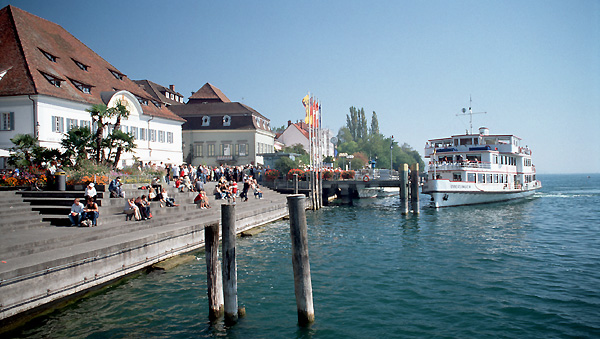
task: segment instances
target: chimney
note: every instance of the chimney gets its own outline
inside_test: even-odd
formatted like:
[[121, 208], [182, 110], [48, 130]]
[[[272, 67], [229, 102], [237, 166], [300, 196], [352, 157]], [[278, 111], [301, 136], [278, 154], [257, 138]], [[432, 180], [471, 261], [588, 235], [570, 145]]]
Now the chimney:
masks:
[[174, 91], [174, 85], [169, 85], [170, 90]]
[[290, 119], [289, 121], [288, 119], [288, 126], [287, 124], [288, 127], [292, 124]]

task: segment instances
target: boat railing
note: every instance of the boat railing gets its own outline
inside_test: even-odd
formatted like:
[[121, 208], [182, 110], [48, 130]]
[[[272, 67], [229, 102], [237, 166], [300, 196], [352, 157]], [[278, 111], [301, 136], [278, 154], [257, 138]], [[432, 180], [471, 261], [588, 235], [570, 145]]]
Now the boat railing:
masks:
[[460, 170], [469, 168], [491, 169], [491, 163], [485, 162], [468, 162], [456, 162], [452, 163], [440, 162], [433, 162], [429, 164], [429, 171], [438, 170]]

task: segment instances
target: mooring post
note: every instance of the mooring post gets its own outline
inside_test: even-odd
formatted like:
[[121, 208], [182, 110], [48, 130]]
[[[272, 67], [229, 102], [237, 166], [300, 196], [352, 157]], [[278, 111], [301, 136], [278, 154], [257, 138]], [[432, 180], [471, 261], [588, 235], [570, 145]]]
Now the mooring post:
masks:
[[414, 214], [420, 214], [419, 199], [419, 165], [420, 164], [416, 163], [411, 166], [411, 197], [412, 209]]
[[298, 194], [298, 184], [299, 186], [298, 178], [298, 174], [294, 174], [293, 177], [293, 185], [294, 189], [293, 190], [294, 194]]
[[409, 177], [408, 164], [404, 163], [401, 167], [400, 174], [400, 187], [401, 213], [404, 215], [408, 214], [409, 208], [408, 200], [409, 196]]
[[297, 302], [298, 322], [300, 326], [307, 326], [314, 321], [314, 312], [308, 248], [307, 226], [305, 208], [305, 196], [300, 195], [291, 195], [287, 197], [290, 217], [290, 230], [292, 249], [292, 256], [296, 302]]
[[224, 309], [222, 280], [220, 264], [218, 258], [219, 230], [219, 226], [218, 221], [205, 227], [205, 250], [207, 274], [207, 282], [209, 305], [209, 319], [213, 321], [223, 316]]
[[238, 318], [237, 283], [237, 271], [235, 253], [236, 230], [235, 219], [235, 205], [231, 204], [221, 204], [221, 215], [223, 232], [222, 237], [222, 249], [223, 259], [222, 272], [224, 299], [224, 306], [225, 320], [226, 324], [235, 324]]

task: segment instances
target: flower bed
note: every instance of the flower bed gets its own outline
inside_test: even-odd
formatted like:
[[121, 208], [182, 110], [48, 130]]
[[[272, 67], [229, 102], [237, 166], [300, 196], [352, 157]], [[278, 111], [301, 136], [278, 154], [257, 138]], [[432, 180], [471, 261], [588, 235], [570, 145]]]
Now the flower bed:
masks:
[[278, 170], [274, 169], [270, 169], [265, 172], [265, 177], [267, 181], [273, 181], [278, 178], [280, 174]]
[[300, 181], [301, 180], [304, 178], [305, 173], [306, 172], [300, 169], [290, 169], [287, 174], [287, 179], [289, 180], [293, 179], [294, 175], [297, 174]]

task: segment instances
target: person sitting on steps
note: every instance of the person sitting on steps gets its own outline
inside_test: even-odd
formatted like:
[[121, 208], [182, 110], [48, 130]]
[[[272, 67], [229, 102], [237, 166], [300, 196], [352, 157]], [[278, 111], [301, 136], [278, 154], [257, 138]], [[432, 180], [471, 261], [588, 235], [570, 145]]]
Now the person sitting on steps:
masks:
[[71, 210], [69, 216], [68, 216], [71, 223], [71, 226], [79, 226], [81, 221], [83, 217], [84, 209], [84, 205], [81, 203], [79, 198], [75, 198]]
[[98, 205], [94, 201], [92, 197], [88, 196], [86, 202], [86, 204], [84, 208], [84, 215], [83, 220], [89, 220], [91, 221], [91, 225], [92, 227], [97, 225], [97, 219], [99, 215]]

